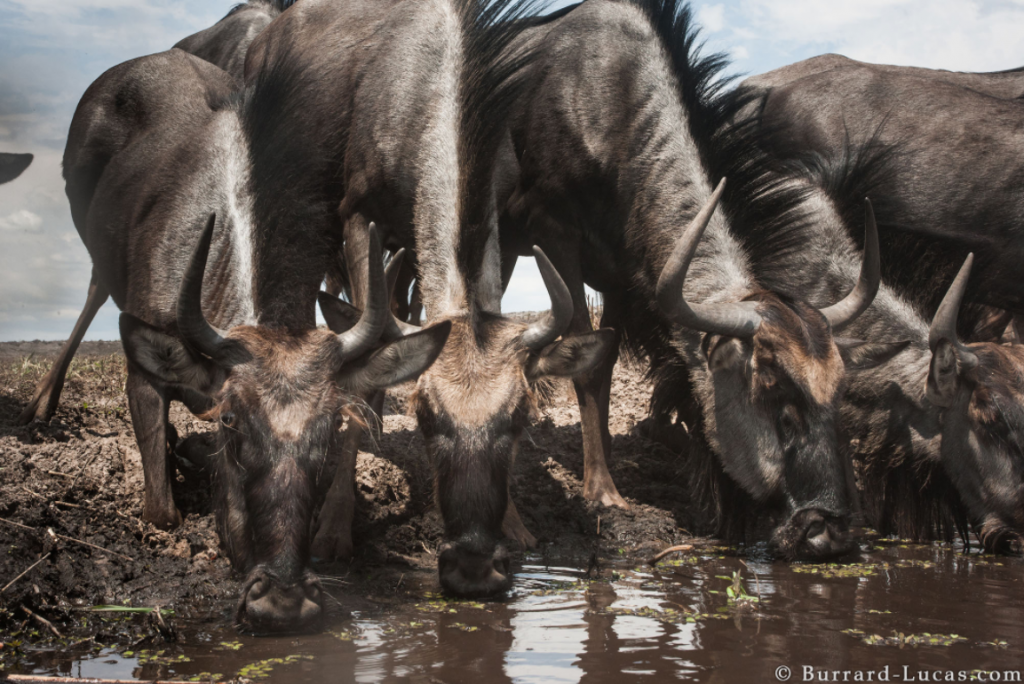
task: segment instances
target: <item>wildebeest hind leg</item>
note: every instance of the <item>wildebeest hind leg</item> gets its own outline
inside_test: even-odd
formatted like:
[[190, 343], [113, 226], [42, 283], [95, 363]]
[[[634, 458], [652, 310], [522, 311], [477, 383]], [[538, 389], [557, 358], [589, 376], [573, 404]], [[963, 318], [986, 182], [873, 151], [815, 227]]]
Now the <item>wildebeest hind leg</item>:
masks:
[[526, 528], [521, 519], [511, 495], [509, 492], [507, 507], [502, 525], [502, 532], [507, 538], [514, 539], [525, 549], [535, 549], [537, 546], [537, 539]]
[[[629, 505], [619, 493], [607, 466], [607, 456], [611, 450], [611, 440], [608, 426], [611, 380], [614, 367], [618, 357], [617, 343], [602, 363], [588, 373], [573, 380], [580, 408], [584, 455], [584, 495], [587, 500], [598, 502], [606, 506], [629, 510]], [[572, 293], [574, 308], [574, 317], [566, 336], [590, 332], [593, 328], [578, 259], [561, 259], [554, 264]], [[618, 314], [615, 300], [608, 298], [605, 303], [605, 312], [601, 322], [602, 326], [615, 320]], [[565, 254], [573, 251], [552, 251], [548, 254]]]
[[155, 387], [143, 375], [129, 367], [126, 386], [132, 422], [142, 459], [145, 486], [143, 519], [163, 529], [172, 529], [181, 526], [182, 518], [174, 502], [171, 486], [174, 471], [173, 461], [170, 457], [168, 441], [169, 432], [167, 428], [169, 401], [164, 390]]
[[341, 451], [336, 459], [329, 458], [328, 462], [337, 461], [337, 468], [317, 518], [311, 552], [313, 557], [323, 560], [349, 559], [354, 551], [351, 534], [355, 503], [354, 476], [358, 453], [365, 430], [361, 425], [351, 422], [342, 437], [333, 441], [332, 448]]
[[19, 424], [25, 425], [35, 420], [47, 422], [55, 414], [63, 388], [68, 368], [84, 336], [96, 314], [109, 297], [109, 293], [98, 281], [94, 273], [90, 283], [86, 304], [73, 330], [71, 337], [65, 344], [59, 356], [48, 373], [37, 386], [33, 398], [17, 419]]

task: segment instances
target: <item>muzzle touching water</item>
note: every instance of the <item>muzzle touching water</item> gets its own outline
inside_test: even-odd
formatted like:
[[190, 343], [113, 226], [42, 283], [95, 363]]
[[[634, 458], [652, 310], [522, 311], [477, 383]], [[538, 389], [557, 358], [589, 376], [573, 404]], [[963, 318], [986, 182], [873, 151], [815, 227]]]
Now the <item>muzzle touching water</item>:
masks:
[[468, 598], [486, 597], [506, 591], [512, 587], [512, 575], [510, 569], [510, 557], [506, 547], [497, 543], [490, 552], [476, 547], [478, 545], [447, 542], [441, 548], [438, 564], [440, 582], [444, 590], [456, 596]]
[[323, 592], [319, 579], [309, 571], [297, 582], [285, 582], [263, 568], [257, 568], [249, 575], [236, 611], [236, 624], [257, 633], [271, 633], [315, 630], [320, 627], [323, 615]]
[[855, 542], [850, 532], [848, 517], [820, 509], [809, 508], [797, 511], [783, 524], [778, 527], [772, 537], [771, 546], [774, 553], [788, 560], [822, 560], [839, 557], [850, 553], [855, 547]]

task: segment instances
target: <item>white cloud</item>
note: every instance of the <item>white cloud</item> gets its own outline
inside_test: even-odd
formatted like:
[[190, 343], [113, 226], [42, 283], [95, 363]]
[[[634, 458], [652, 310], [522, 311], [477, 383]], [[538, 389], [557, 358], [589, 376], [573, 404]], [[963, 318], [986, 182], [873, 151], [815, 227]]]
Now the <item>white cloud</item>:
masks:
[[856, 2], [837, 2], [825, 0], [741, 0], [735, 19], [751, 28], [757, 42], [773, 44], [774, 50], [811, 55], [826, 52], [837, 52], [861, 61], [964, 71], [983, 71], [1013, 68], [1024, 64], [1024, 3], [986, 0], [860, 0]]
[[41, 228], [43, 221], [41, 217], [34, 213], [25, 209], [21, 209], [3, 218], [0, 218], [0, 230], [5, 231], [36, 232]]
[[713, 5], [702, 5], [698, 7], [696, 14], [697, 20], [704, 30], [710, 33], [717, 33], [725, 28], [725, 7], [721, 4]]

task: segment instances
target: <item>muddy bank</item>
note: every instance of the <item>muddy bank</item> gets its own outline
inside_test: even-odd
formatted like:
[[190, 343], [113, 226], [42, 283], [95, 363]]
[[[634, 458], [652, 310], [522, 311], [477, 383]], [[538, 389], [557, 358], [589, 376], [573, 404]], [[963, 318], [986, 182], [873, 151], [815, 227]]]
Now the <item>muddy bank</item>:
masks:
[[[11, 629], [27, 622], [46, 631], [22, 606], [62, 626], [78, 625], [87, 634], [81, 618], [95, 618], [82, 610], [97, 605], [163, 606], [181, 616], [230, 615], [238, 587], [227, 561], [220, 555], [204, 475], [181, 460], [174, 495], [186, 521], [181, 529], [165, 533], [141, 521], [143, 474], [124, 393], [125, 361], [121, 353], [105, 354], [117, 346], [91, 345], [73, 363], [59, 411], [50, 425], [15, 426], [14, 421], [57, 351], [46, 344], [0, 344], [0, 525], [0, 576], [5, 584], [38, 562], [31, 570], [0, 593], [0, 628]], [[632, 504], [631, 512], [605, 510], [582, 499], [583, 456], [575, 397], [568, 382], [554, 387], [529, 431], [516, 462], [512, 492], [527, 528], [540, 540], [539, 557], [585, 567], [604, 558], [641, 556], [689, 537], [686, 458], [637, 434], [636, 426], [646, 417], [649, 388], [636, 369], [621, 364], [614, 381], [611, 430], [614, 437], [612, 470], [621, 492]], [[368, 596], [401, 594], [400, 577], [435, 584], [435, 554], [443, 528], [431, 500], [430, 469], [415, 420], [405, 414], [406, 387], [390, 394], [380, 444], [365, 443], [358, 460], [355, 556], [351, 562], [317, 566], [319, 571], [338, 582], [330, 586], [332, 609], [342, 616]], [[170, 417], [179, 435], [179, 455], [198, 447], [208, 427], [174, 404]]]

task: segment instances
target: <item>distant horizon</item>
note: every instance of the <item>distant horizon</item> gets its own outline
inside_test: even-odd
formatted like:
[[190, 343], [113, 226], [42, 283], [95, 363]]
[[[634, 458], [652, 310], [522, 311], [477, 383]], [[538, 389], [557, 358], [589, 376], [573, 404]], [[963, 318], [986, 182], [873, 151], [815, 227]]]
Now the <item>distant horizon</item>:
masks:
[[[0, 0], [0, 64], [0, 151], [35, 153], [35, 162], [17, 181], [0, 187], [0, 341], [66, 340], [84, 304], [91, 270], [91, 261], [73, 226], [59, 167], [73, 110], [88, 86], [106, 70], [126, 60], [168, 49], [185, 36], [213, 25], [235, 5], [237, 0]], [[861, 61], [966, 71], [1000, 71], [1024, 66], [1024, 4], [1000, 0], [935, 0], [926, 4], [912, 0], [873, 0], [839, 5], [821, 0], [730, 0], [692, 3], [709, 51], [722, 51], [732, 58], [731, 74], [755, 75], [823, 53], [839, 53]], [[520, 261], [502, 305], [506, 312], [541, 311], [548, 307], [547, 293], [533, 260], [524, 258]], [[117, 307], [108, 301], [90, 327], [86, 340], [117, 340]], [[572, 3], [560, 0], [549, 4], [550, 11]]]

